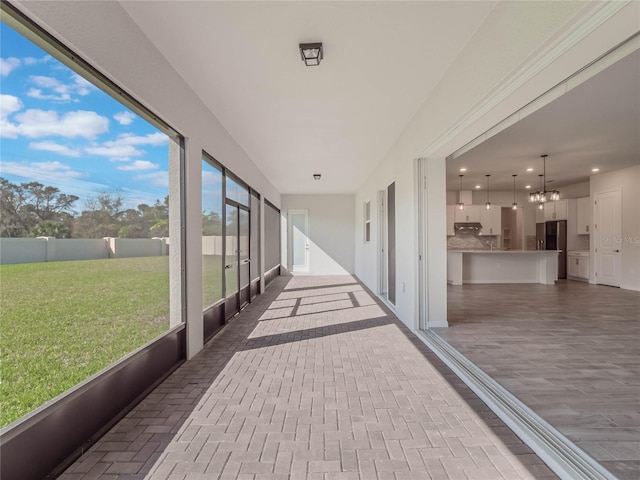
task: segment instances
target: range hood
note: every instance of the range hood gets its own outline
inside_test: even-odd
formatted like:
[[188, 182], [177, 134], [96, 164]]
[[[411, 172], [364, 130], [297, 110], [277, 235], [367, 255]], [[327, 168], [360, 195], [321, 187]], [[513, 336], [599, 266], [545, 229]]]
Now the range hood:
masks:
[[482, 228], [481, 223], [477, 222], [462, 222], [454, 224], [454, 229], [456, 232], [467, 233], [478, 233]]

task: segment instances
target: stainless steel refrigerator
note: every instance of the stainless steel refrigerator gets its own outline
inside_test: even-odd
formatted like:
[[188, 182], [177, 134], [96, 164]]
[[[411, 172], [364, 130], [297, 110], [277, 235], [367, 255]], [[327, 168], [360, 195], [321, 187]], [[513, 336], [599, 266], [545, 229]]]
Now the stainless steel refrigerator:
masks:
[[561, 221], [551, 221], [536, 224], [536, 245], [538, 250], [558, 250], [558, 279], [567, 279], [567, 222], [563, 220]]

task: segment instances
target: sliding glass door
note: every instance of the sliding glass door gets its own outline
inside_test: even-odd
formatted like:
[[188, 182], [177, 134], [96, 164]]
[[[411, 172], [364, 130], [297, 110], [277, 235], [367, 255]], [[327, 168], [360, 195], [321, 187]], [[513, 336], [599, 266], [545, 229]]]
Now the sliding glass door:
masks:
[[250, 214], [249, 209], [227, 199], [226, 206], [225, 262], [225, 287], [226, 297], [225, 318], [229, 319], [240, 311], [248, 302], [250, 298], [250, 292], [249, 288], [250, 278]]

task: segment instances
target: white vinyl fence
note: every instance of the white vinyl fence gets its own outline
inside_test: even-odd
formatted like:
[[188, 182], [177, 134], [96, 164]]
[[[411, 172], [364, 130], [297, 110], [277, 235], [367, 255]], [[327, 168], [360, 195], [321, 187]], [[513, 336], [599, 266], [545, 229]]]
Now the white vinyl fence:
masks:
[[53, 237], [39, 237], [35, 238], [0, 238], [0, 264], [10, 264], [81, 260], [154, 256], [168, 255], [169, 242], [167, 238], [137, 239], [106, 238], [100, 239], [57, 239]]

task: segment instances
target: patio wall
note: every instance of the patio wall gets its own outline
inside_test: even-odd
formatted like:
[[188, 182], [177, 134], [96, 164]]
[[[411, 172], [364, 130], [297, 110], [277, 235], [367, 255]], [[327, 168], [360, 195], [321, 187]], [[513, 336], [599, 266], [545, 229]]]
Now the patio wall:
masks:
[[0, 264], [10, 264], [100, 259], [168, 255], [168, 238], [137, 239], [104, 238], [100, 239], [57, 239], [53, 237], [38, 237], [36, 238], [0, 238]]

